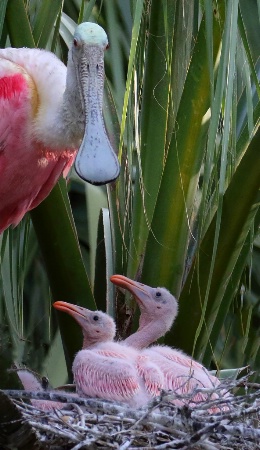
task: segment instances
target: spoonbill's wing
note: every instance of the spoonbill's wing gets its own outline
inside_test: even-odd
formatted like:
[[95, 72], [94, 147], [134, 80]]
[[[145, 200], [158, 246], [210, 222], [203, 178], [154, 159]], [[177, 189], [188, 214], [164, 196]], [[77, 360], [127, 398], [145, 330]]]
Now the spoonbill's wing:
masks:
[[192, 358], [181, 351], [176, 349], [165, 346], [156, 346], [156, 345], [152, 347], [153, 351], [157, 352], [161, 355], [168, 359], [186, 367], [193, 369], [197, 368], [198, 369], [203, 369], [203, 366], [198, 362], [192, 359]]
[[[167, 390], [171, 390], [182, 393], [186, 393], [191, 392], [194, 388], [198, 387], [206, 387], [201, 378], [202, 374], [204, 379], [204, 375], [200, 370], [195, 371], [188, 367], [183, 366], [180, 364], [167, 358], [159, 352], [156, 352], [153, 347], [143, 351], [143, 354], [149, 358], [160, 369], [163, 374], [163, 388]], [[209, 388], [209, 380], [207, 386]]]
[[219, 382], [218, 378], [210, 374], [208, 370], [201, 364], [190, 357], [181, 351], [176, 349], [165, 346], [152, 346], [152, 350], [162, 356], [168, 360], [173, 362], [177, 364], [181, 367], [182, 366], [189, 369], [190, 373], [195, 372], [202, 382], [204, 386], [211, 387], [217, 386], [221, 382]]
[[129, 363], [121, 359], [105, 357], [92, 350], [82, 350], [76, 355], [73, 366], [74, 381], [76, 385], [78, 393], [86, 396], [103, 398], [108, 400], [123, 401], [128, 401], [139, 391], [140, 387], [136, 375], [134, 367]]
[[139, 376], [143, 379], [145, 386], [146, 391], [154, 397], [159, 395], [161, 390], [164, 388], [164, 376], [162, 372], [158, 366], [152, 362], [148, 358], [144, 356], [140, 356], [137, 360], [137, 368]]
[[133, 366], [136, 368], [138, 376], [140, 377], [144, 386], [146, 393], [154, 397], [160, 394], [161, 389], [163, 389], [163, 374], [159, 367], [155, 364], [146, 356], [141, 355], [137, 356], [135, 350], [128, 347], [120, 346], [117, 343], [111, 342], [108, 347], [102, 345], [100, 349], [98, 346], [95, 352], [99, 355], [109, 358], [109, 360], [114, 358], [126, 361], [129, 364], [127, 360], [130, 356]]
[[[0, 123], [0, 196], [1, 200], [0, 209], [0, 233], [11, 224], [17, 224], [21, 219], [29, 207], [31, 200], [28, 195], [24, 195], [24, 185], [31, 185], [30, 174], [28, 167], [30, 167], [30, 146], [27, 144], [30, 139], [30, 132], [28, 128], [28, 118], [32, 117], [33, 113], [33, 107], [35, 98], [31, 87], [33, 83], [31, 79], [22, 67], [2, 57], [0, 51], [0, 108], [1, 112]], [[28, 171], [24, 175], [24, 170]]]
[[[8, 49], [0, 50], [0, 109], [1, 113], [0, 124], [0, 233], [10, 225], [17, 225], [26, 212], [37, 206], [49, 193], [58, 180], [63, 171], [67, 171], [73, 162], [76, 151], [68, 149], [56, 149], [46, 148], [35, 136], [35, 119], [40, 106], [39, 100], [40, 96], [37, 85], [27, 71], [18, 63], [14, 62], [16, 58], [21, 59], [20, 50], [26, 60], [26, 51], [34, 52], [30, 49], [9, 49], [10, 55]], [[46, 55], [38, 50], [36, 55]]]

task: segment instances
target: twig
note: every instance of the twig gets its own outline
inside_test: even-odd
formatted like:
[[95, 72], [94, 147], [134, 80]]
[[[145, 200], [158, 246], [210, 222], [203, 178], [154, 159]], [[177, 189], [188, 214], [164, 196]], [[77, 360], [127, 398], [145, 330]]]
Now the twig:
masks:
[[[0, 396], [11, 399], [17, 413], [9, 423], [18, 428], [25, 423], [34, 431], [42, 448], [51, 449], [56, 447], [62, 450], [70, 448], [74, 450], [108, 448], [123, 450], [163, 450], [169, 448], [187, 450], [255, 450], [259, 448], [260, 434], [260, 390], [257, 383], [253, 383], [254, 392], [249, 392], [244, 395], [235, 396], [231, 395], [224, 396], [222, 392], [230, 392], [242, 382], [249, 389], [248, 377], [243, 377], [239, 382], [230, 380], [212, 389], [197, 388], [192, 392], [185, 395], [177, 393], [163, 393], [145, 408], [139, 409], [133, 409], [123, 404], [110, 402], [100, 399], [82, 398], [63, 393], [40, 391], [35, 393], [24, 391], [0, 391]], [[46, 412], [42, 411], [27, 403], [23, 403], [20, 399], [50, 400], [55, 402], [64, 403], [64, 408]], [[203, 393], [205, 401], [196, 403], [193, 397], [199, 393]], [[185, 407], [178, 407], [171, 402], [175, 400], [185, 403]], [[0, 415], [0, 430], [8, 424], [2, 423]], [[209, 411], [220, 411], [211, 415]]]

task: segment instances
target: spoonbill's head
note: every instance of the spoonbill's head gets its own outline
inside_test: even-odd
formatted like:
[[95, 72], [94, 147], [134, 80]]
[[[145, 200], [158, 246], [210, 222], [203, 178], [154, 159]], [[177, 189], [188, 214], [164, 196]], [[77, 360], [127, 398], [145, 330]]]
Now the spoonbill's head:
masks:
[[74, 39], [78, 42], [74, 42], [74, 46], [83, 45], [83, 44], [90, 45], [95, 45], [100, 46], [104, 51], [108, 45], [108, 38], [106, 33], [102, 27], [97, 24], [89, 22], [85, 22], [78, 25], [75, 30], [74, 35]]
[[52, 305], [58, 310], [63, 311], [72, 316], [78, 323], [81, 327], [83, 332], [84, 340], [83, 346], [87, 347], [103, 342], [112, 341], [115, 335], [116, 329], [115, 324], [113, 319], [105, 313], [98, 311], [92, 311], [82, 307], [65, 302], [61, 301], [57, 301]]
[[108, 47], [108, 39], [106, 34], [102, 27], [94, 23], [85, 22], [76, 27], [69, 57], [69, 66], [73, 67], [74, 73], [71, 81], [69, 70], [67, 77], [67, 85], [71, 91], [76, 90], [70, 83], [76, 83], [76, 88], [80, 96], [81, 108], [84, 114], [84, 136], [75, 161], [75, 168], [79, 176], [90, 183], [97, 185], [105, 184], [114, 180], [118, 177], [120, 169], [119, 162], [110, 142], [105, 128], [102, 111], [103, 102], [104, 72], [104, 52]]
[[160, 321], [164, 333], [170, 329], [175, 318], [176, 318], [178, 311], [178, 304], [176, 299], [165, 287], [158, 287], [154, 288], [133, 280], [121, 275], [113, 275], [110, 279], [112, 283], [120, 287], [128, 290], [134, 297], [138, 304], [141, 314], [139, 324], [139, 328], [143, 328], [153, 322]]

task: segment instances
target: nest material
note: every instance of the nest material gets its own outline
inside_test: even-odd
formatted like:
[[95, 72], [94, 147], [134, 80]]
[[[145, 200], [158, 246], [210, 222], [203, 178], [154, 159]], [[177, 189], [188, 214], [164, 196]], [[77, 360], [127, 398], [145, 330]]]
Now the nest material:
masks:
[[[196, 389], [193, 393], [186, 395], [163, 393], [145, 408], [134, 410], [122, 404], [118, 404], [97, 399], [76, 398], [69, 395], [43, 391], [35, 393], [24, 391], [0, 391], [0, 449], [50, 449], [54, 450], [105, 449], [135, 450], [140, 449], [160, 450], [169, 448], [176, 449], [234, 450], [238, 449], [249, 450], [259, 449], [260, 435], [260, 384], [247, 383], [247, 377], [239, 381], [226, 382], [213, 389]], [[45, 412], [39, 410], [24, 401], [26, 399], [42, 399], [62, 402], [66, 403], [64, 409]], [[241, 384], [246, 386], [246, 391], [244, 395], [224, 397], [223, 391], [230, 392]], [[208, 397], [204, 402], [194, 404], [191, 399], [200, 391]], [[177, 407], [168, 401], [172, 399], [185, 402], [185, 406]], [[218, 394], [219, 398], [212, 400], [212, 393]], [[210, 414], [209, 410], [220, 411]]]

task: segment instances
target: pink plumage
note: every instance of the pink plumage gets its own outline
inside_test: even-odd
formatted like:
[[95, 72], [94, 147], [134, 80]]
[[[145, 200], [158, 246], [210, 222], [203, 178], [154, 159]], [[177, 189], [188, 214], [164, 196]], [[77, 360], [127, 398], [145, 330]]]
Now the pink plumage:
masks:
[[[29, 391], [36, 392], [44, 390], [40, 382], [36, 376], [29, 370], [25, 369], [16, 369], [17, 374], [24, 388], [24, 390]], [[56, 402], [57, 401], [41, 400], [31, 399], [32, 405], [36, 408], [47, 412], [56, 409], [62, 409], [65, 405], [64, 403]], [[63, 393], [60, 390], [59, 393]]]
[[[10, 225], [17, 225], [23, 217], [25, 213], [35, 207], [46, 197], [61, 175], [66, 170], [72, 165], [76, 152], [74, 148], [68, 149], [61, 148], [53, 150], [37, 141], [33, 133], [32, 125], [34, 116], [37, 110], [37, 93], [33, 87], [33, 81], [20, 67], [8, 61], [10, 75], [0, 78], [0, 108], [1, 112], [0, 127], [0, 233]], [[6, 62], [2, 58], [0, 65], [1, 70]], [[21, 73], [12, 74], [13, 70], [21, 70]]]
[[123, 402], [133, 407], [141, 406], [145, 404], [155, 396], [159, 394], [163, 383], [163, 375], [161, 371], [150, 359], [136, 350], [123, 344], [113, 342], [115, 331], [115, 325], [113, 320], [106, 314], [99, 311], [94, 312], [81, 307], [64, 302], [55, 302], [54, 307], [69, 314], [79, 323], [82, 328], [83, 334], [83, 349], [77, 353], [73, 363], [73, 368], [74, 380], [79, 394], [84, 396], [97, 397], [105, 399]]
[[[159, 367], [163, 373], [164, 377], [163, 388], [167, 390], [172, 390], [179, 394], [191, 393], [196, 387], [212, 389], [220, 384], [219, 380], [214, 376], [212, 376], [204, 366], [181, 351], [167, 346], [160, 345], [156, 345], [146, 348], [166, 333], [170, 329], [178, 311], [178, 305], [176, 299], [164, 288], [154, 288], [132, 280], [121, 275], [113, 275], [110, 280], [118, 286], [126, 289], [132, 293], [138, 304], [141, 313], [139, 323], [139, 329], [125, 340], [124, 343], [135, 348], [142, 350], [143, 355], [149, 357], [151, 361]], [[193, 401], [196, 402], [205, 400], [207, 394], [199, 393], [193, 397]], [[211, 398], [217, 398], [217, 394], [213, 393]], [[184, 403], [177, 400], [175, 403], [179, 405]]]

